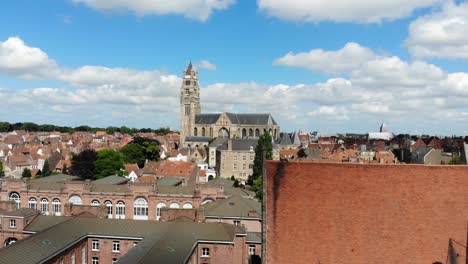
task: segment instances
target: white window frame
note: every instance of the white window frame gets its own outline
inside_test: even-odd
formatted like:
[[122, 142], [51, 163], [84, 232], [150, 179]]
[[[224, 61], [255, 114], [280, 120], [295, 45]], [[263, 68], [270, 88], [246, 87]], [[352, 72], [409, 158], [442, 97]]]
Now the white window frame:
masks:
[[95, 239], [93, 239], [92, 242], [92, 251], [99, 251], [99, 240]]
[[254, 245], [249, 245], [249, 247], [248, 251], [249, 255], [256, 255], [255, 252], [256, 254], [255, 250], [256, 252], [256, 246]]
[[108, 200], [104, 202], [105, 205], [107, 210], [107, 214], [108, 218], [113, 218], [113, 205], [111, 201]]
[[113, 241], [112, 248], [112, 252], [116, 253], [120, 252], [120, 242], [118, 241]]
[[116, 263], [118, 259], [116, 258], [112, 258], [112, 264], [115, 264]]
[[16, 220], [14, 219], [10, 219], [9, 222], [9, 228], [16, 229]]
[[86, 259], [87, 261], [86, 256], [86, 250], [84, 246], [81, 248], [81, 254], [82, 264], [86, 264]]
[[83, 203], [83, 202], [80, 196], [78, 195], [73, 195], [69, 197], [68, 202], [75, 205], [82, 205]]
[[156, 214], [156, 220], [159, 221], [161, 217], [161, 208], [167, 207], [167, 205], [165, 203], [161, 202], [159, 204], [158, 202], [156, 209], [157, 209]]
[[99, 264], [99, 258], [97, 257], [92, 257], [92, 264]]
[[91, 205], [94, 206], [99, 206], [100, 204], [100, 202], [99, 201], [95, 199], [96, 200], [92, 200]]
[[31, 197], [28, 201], [28, 208], [35, 209], [37, 209], [37, 199], [33, 197]]
[[239, 220], [233, 220], [233, 224], [237, 226], [239, 226], [241, 223], [241, 221]]
[[75, 264], [75, 252], [72, 252], [72, 254], [70, 258], [70, 264]]
[[169, 208], [174, 209], [179, 209], [180, 207], [180, 205], [178, 203], [174, 202], [170, 204]]
[[42, 210], [40, 210], [42, 214], [47, 215], [49, 214], [49, 204], [48, 199], [44, 198], [42, 198], [40, 202], [40, 209]]
[[141, 197], [140, 197], [136, 199], [135, 200], [133, 204], [134, 209], [133, 212], [134, 216], [133, 219], [138, 220], [147, 220], [148, 218], [148, 202], [145, 198]]
[[52, 209], [53, 215], [60, 216], [61, 214], [61, 203], [59, 199], [55, 198], [54, 200], [53, 198], [52, 205]]
[[116, 218], [119, 219], [125, 219], [125, 203], [122, 201], [118, 201], [116, 205]]
[[210, 252], [209, 248], [202, 248], [202, 252], [201, 257], [207, 258], [210, 257], [209, 250]]
[[21, 207], [21, 199], [20, 195], [16, 192], [11, 192], [9, 196], [9, 200], [15, 201], [16, 205], [16, 209], [20, 209]]

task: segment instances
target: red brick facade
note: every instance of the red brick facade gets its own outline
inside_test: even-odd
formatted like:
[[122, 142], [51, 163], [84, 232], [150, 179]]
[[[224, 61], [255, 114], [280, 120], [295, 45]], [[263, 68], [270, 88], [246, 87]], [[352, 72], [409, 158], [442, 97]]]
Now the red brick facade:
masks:
[[[468, 166], [458, 166], [390, 165], [294, 162], [285, 163], [269, 162], [267, 166], [267, 260], [269, 264], [286, 263], [331, 263], [335, 264], [366, 263], [397, 263], [430, 264], [438, 261], [446, 262], [449, 238], [466, 245], [466, 226], [468, 219]], [[461, 256], [459, 261], [465, 263]]]

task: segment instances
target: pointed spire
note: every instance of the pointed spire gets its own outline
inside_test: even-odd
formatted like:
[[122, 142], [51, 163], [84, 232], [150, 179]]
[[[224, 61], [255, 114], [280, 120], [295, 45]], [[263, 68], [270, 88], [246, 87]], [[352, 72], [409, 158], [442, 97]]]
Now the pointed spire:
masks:
[[192, 71], [192, 66], [191, 59], [187, 68], [186, 72], [189, 73]]

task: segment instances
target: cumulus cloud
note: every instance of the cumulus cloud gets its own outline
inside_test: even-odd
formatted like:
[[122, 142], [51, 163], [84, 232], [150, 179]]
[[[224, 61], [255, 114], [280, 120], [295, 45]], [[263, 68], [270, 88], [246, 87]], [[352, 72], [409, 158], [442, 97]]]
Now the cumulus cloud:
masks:
[[348, 72], [360, 66], [364, 63], [377, 57], [376, 54], [371, 50], [356, 43], [350, 42], [345, 45], [342, 49], [335, 51], [325, 51], [321, 49], [315, 49], [308, 52], [304, 52], [295, 54], [291, 52], [282, 57], [275, 60], [273, 65], [280, 65], [303, 68], [331, 73], [337, 73]]
[[403, 18], [412, 14], [414, 10], [422, 8], [427, 8], [439, 3], [444, 2], [444, 0], [376, 0], [372, 1], [364, 0], [355, 0], [351, 1], [347, 0], [316, 0], [312, 1], [308, 0], [256, 0], [260, 10], [271, 16], [287, 20], [303, 22], [319, 22], [323, 21], [344, 22], [371, 23], [378, 23], [387, 20], [393, 20]]
[[55, 61], [49, 58], [45, 52], [38, 48], [27, 46], [21, 38], [17, 37], [11, 37], [2, 43], [0, 40], [0, 74], [3, 75], [12, 76], [24, 79], [40, 79], [54, 77], [58, 72], [58, 67]]
[[194, 65], [196, 69], [204, 69], [213, 71], [217, 70], [217, 66], [214, 64], [206, 60], [201, 60], [203, 61], [196, 62]]
[[445, 5], [442, 10], [437, 11], [433, 13], [419, 18], [412, 22], [409, 27], [409, 36], [405, 43], [413, 57], [426, 58], [438, 58], [461, 59], [468, 59], [468, 2], [458, 4], [450, 3]]
[[172, 14], [181, 15], [201, 21], [206, 21], [214, 11], [226, 9], [231, 5], [235, 3], [235, 0], [155, 0], [72, 0], [76, 3], [82, 3], [94, 9], [102, 11], [119, 10], [124, 10], [132, 12], [139, 16], [152, 15], [168, 15]]

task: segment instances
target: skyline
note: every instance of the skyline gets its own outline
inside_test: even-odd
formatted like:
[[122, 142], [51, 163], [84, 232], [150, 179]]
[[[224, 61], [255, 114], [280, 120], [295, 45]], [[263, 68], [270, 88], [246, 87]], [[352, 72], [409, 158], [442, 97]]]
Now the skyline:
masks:
[[[182, 1], [174, 1], [172, 6], [157, 5], [158, 1], [119, 1], [120, 6], [111, 6], [116, 3], [103, 0], [74, 0], [57, 3], [50, 1], [42, 3], [27, 1], [6, 2], [0, 23], [10, 26], [0, 29], [0, 99], [4, 105], [0, 111], [1, 121], [45, 123], [70, 126], [87, 125], [93, 126], [164, 127], [179, 129], [179, 93], [182, 71], [190, 60], [200, 69], [202, 112], [230, 111], [235, 112], [271, 112], [284, 131], [318, 131], [322, 133], [357, 132], [362, 133], [376, 131], [382, 122], [386, 122], [394, 133], [453, 135], [468, 135], [468, 129], [463, 125], [468, 119], [468, 72], [464, 71], [468, 54], [468, 3], [438, 0], [402, 1], [354, 2], [352, 6], [344, 1], [325, 2], [316, 6], [307, 1], [253, 1], [184, 1], [193, 5], [181, 5]], [[350, 12], [334, 12], [338, 6], [346, 8]], [[28, 3], [29, 9], [23, 9], [21, 3]]]

